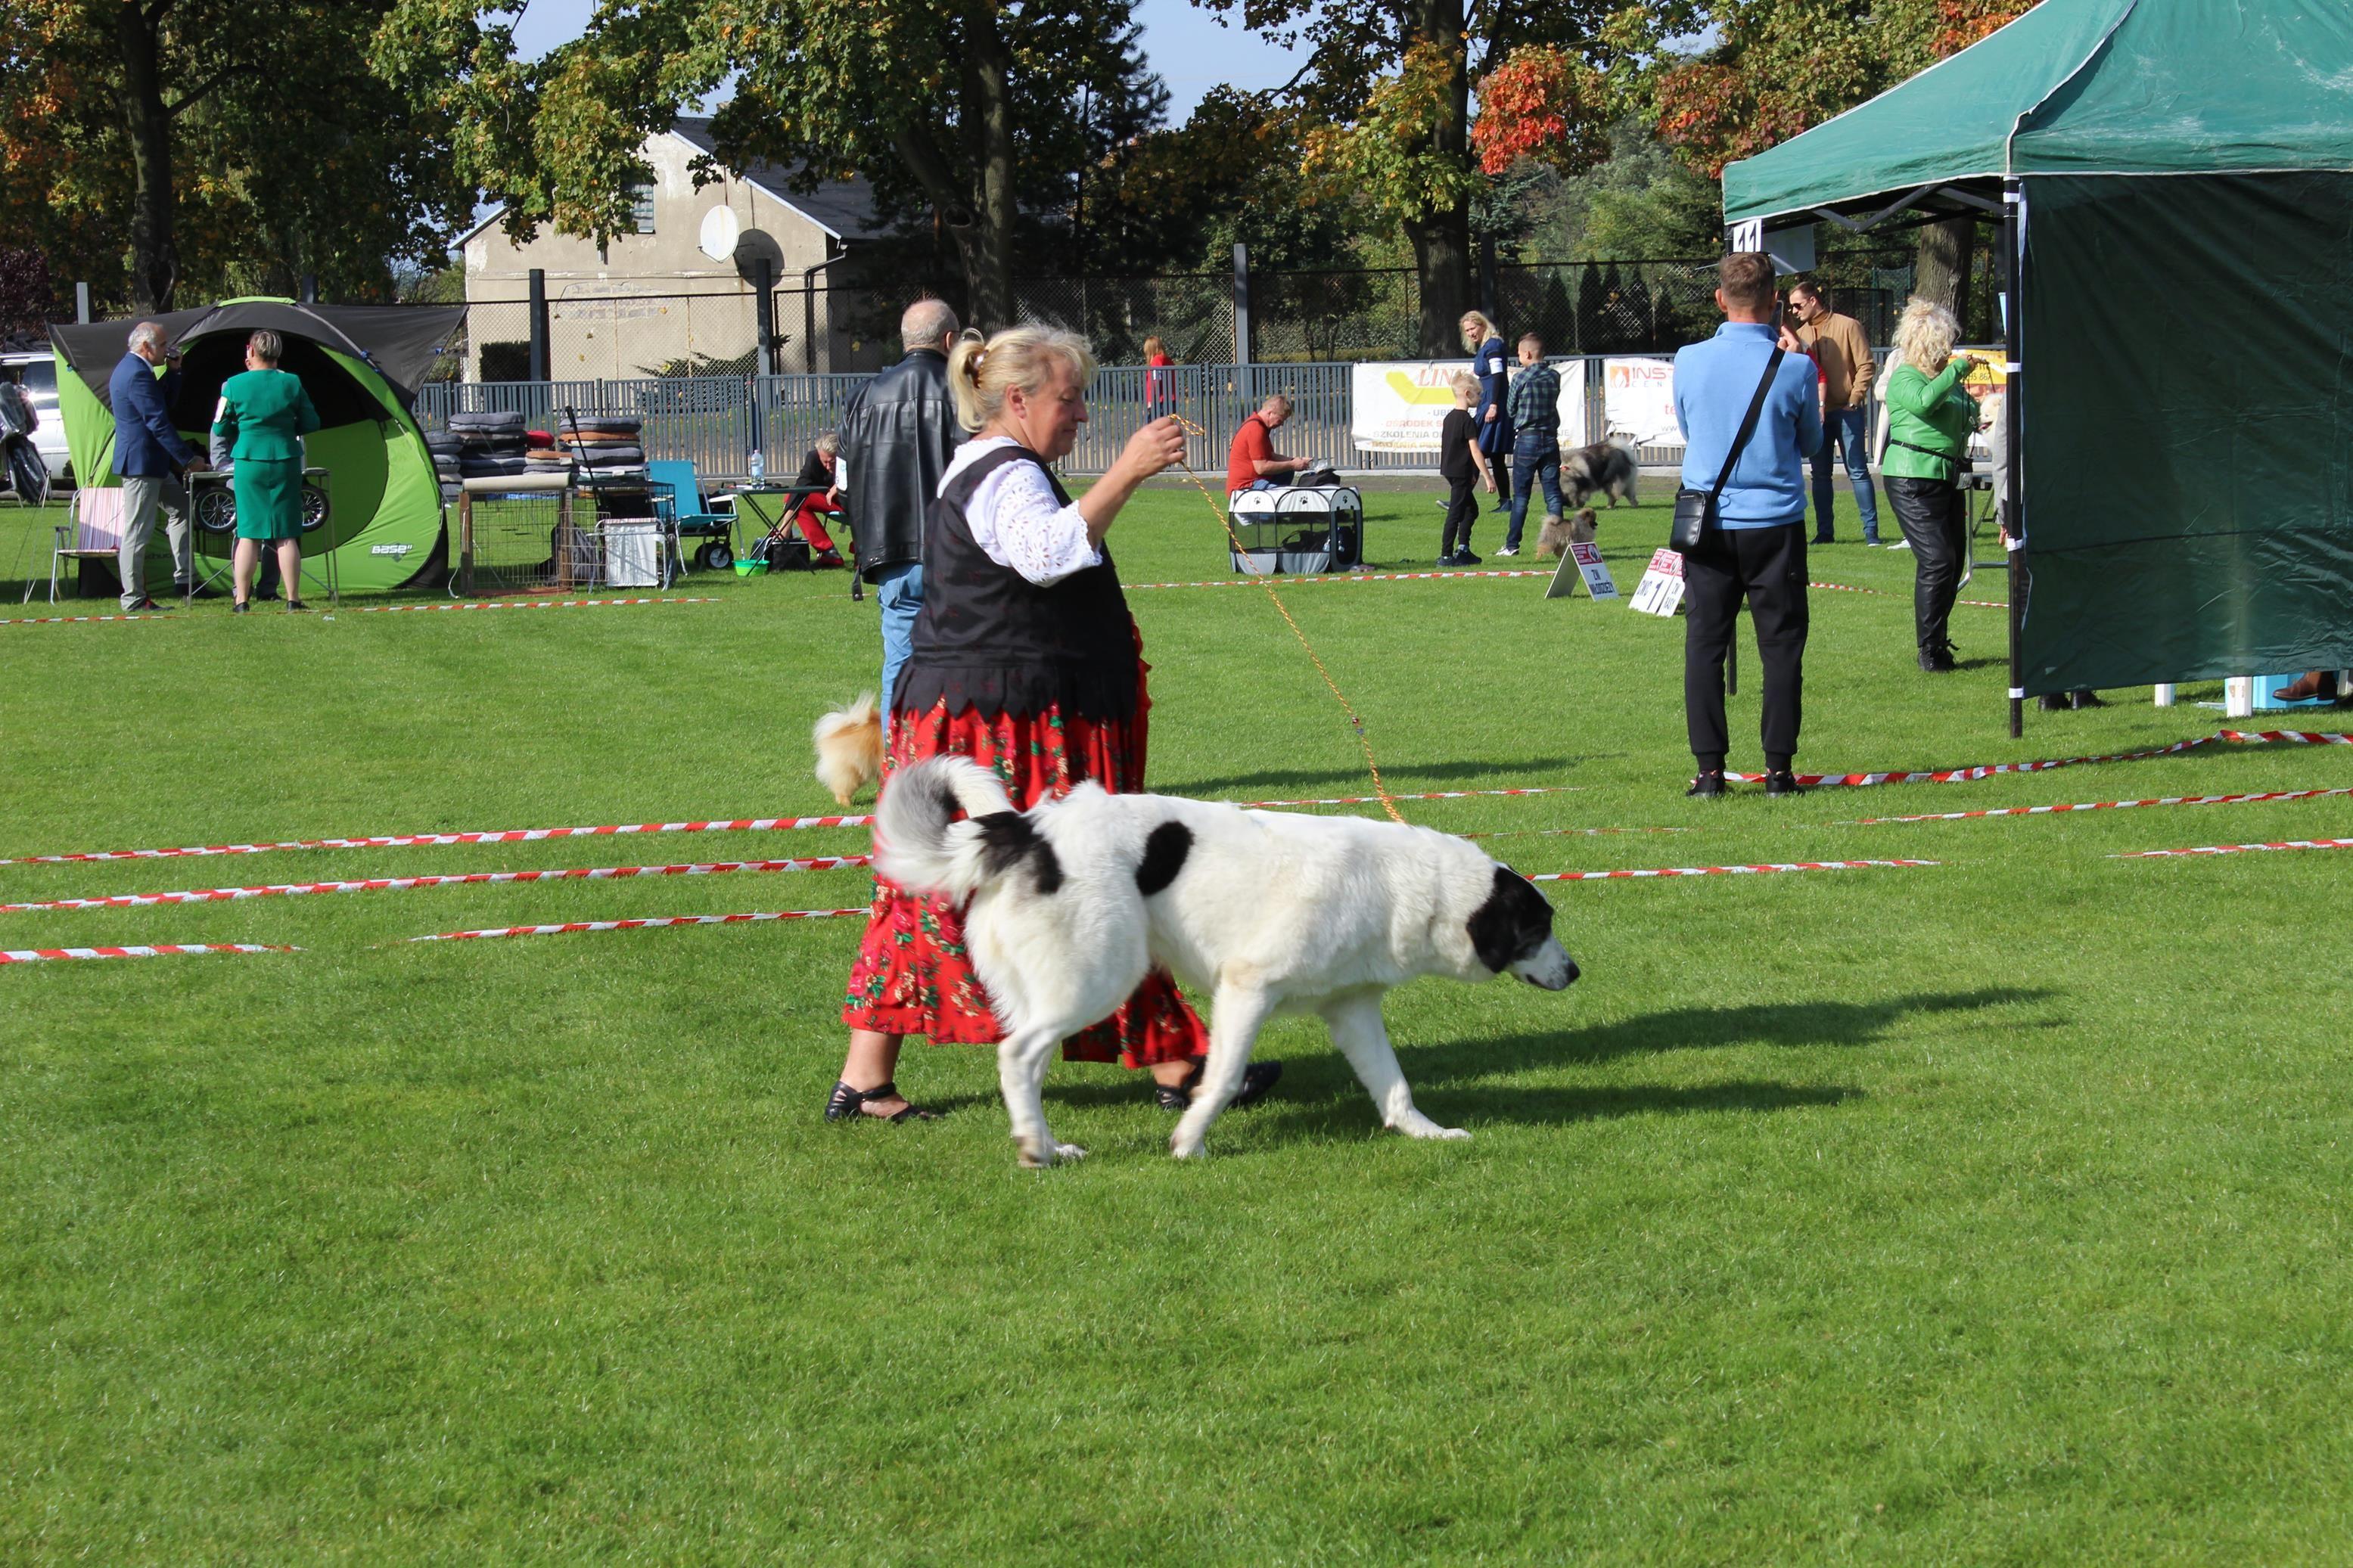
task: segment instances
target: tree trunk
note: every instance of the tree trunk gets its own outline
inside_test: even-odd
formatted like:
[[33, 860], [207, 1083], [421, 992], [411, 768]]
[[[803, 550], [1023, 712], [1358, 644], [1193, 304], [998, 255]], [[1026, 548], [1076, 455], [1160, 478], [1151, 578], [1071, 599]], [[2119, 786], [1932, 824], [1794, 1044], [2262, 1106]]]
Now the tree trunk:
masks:
[[174, 220], [174, 201], [170, 144], [170, 112], [164, 101], [159, 30], [161, 11], [152, 19], [135, 0], [121, 0], [116, 16], [116, 35], [123, 68], [120, 100], [132, 158], [134, 183], [130, 228], [130, 287], [132, 310], [142, 316], [170, 310], [176, 273]]
[[[1432, 210], [1403, 225], [1415, 250], [1419, 300], [1418, 353], [1430, 357], [1451, 357], [1461, 352], [1458, 323], [1462, 313], [1472, 306], [1472, 289], [1467, 201]], [[1410, 0], [1407, 29], [1408, 41], [1430, 43], [1446, 51], [1452, 63], [1451, 77], [1440, 110], [1429, 128], [1430, 150], [1440, 157], [1463, 164], [1469, 162], [1468, 76], [1464, 37], [1465, 10], [1463, 0]]]
[[1959, 216], [1920, 227], [1915, 253], [1915, 294], [1947, 308], [1967, 326], [1967, 305], [1975, 241], [1976, 219]]
[[979, 146], [979, 199], [974, 255], [967, 263], [975, 324], [990, 332], [1014, 324], [1013, 243], [1017, 215], [1015, 186], [1015, 142], [1010, 90], [1010, 52], [997, 28], [994, 8], [984, 8], [973, 33], [973, 100], [966, 106], [977, 121]]

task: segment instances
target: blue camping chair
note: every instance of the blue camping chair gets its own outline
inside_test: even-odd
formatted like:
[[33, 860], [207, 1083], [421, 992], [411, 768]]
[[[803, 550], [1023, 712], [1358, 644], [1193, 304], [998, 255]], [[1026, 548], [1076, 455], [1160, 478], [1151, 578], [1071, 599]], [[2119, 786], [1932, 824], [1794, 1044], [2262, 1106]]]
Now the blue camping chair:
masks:
[[659, 460], [647, 463], [648, 481], [657, 517], [671, 527], [680, 541], [691, 536], [704, 541], [694, 555], [695, 563], [707, 570], [726, 571], [734, 559], [733, 542], [735, 520], [732, 511], [707, 510], [693, 463], [686, 460]]

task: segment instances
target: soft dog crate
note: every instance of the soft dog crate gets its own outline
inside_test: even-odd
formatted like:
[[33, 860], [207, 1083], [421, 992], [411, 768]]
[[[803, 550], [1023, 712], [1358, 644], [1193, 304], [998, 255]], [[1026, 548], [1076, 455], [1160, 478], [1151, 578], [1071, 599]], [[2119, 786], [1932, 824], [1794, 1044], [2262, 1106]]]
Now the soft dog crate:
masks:
[[1352, 486], [1286, 487], [1241, 492], [1232, 499], [1230, 519], [1233, 542], [1229, 551], [1233, 571], [1247, 574], [1313, 574], [1344, 571], [1359, 563], [1362, 556], [1363, 507], [1360, 493]]

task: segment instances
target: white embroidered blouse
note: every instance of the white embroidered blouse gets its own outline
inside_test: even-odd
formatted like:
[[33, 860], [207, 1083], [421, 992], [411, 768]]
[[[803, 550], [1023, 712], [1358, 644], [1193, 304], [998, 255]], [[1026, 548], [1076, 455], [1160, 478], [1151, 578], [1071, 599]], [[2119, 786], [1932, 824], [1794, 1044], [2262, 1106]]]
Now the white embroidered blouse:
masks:
[[[989, 558], [1039, 586], [1050, 586], [1082, 570], [1103, 563], [1102, 552], [1088, 539], [1086, 521], [1074, 503], [1065, 507], [1057, 500], [1046, 473], [1034, 463], [1016, 462], [1002, 466], [979, 481], [965, 511], [975, 542]], [[958, 447], [943, 477], [942, 489], [968, 466], [991, 452], [1018, 445], [1008, 437], [970, 439]]]

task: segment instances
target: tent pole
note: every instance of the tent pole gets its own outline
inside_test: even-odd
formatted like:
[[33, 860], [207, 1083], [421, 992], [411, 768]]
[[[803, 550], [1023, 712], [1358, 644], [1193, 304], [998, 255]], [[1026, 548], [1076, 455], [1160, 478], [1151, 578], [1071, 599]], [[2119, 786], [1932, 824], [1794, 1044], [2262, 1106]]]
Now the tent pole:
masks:
[[2021, 630], [2024, 605], [2023, 516], [2021, 504], [2022, 336], [2021, 317], [2022, 269], [2021, 182], [2014, 176], [2003, 181], [2002, 228], [2005, 261], [2002, 334], [2005, 365], [2003, 410], [2006, 459], [2001, 510], [2005, 517], [2010, 670], [2009, 691], [2009, 732], [2013, 740], [2022, 737], [2023, 690]]

